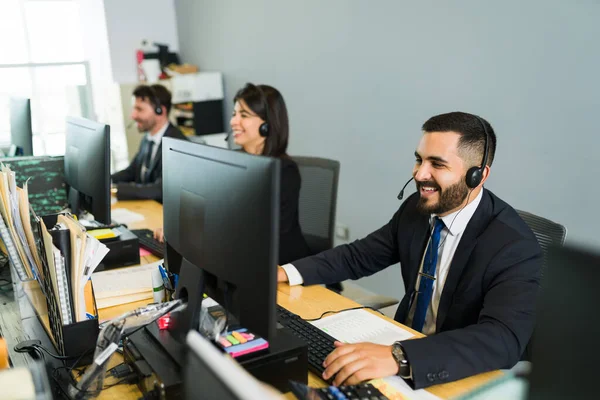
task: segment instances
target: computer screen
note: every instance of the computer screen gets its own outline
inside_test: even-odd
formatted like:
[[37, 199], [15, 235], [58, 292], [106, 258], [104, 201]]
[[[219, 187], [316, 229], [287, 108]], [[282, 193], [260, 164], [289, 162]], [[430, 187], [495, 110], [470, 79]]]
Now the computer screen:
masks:
[[600, 300], [600, 291], [597, 286], [600, 281], [600, 254], [594, 254], [590, 251], [568, 247], [551, 249], [548, 257], [549, 263], [542, 284], [540, 301], [537, 310], [537, 320], [533, 340], [532, 366], [529, 399], [597, 398], [596, 368], [598, 364], [598, 339], [600, 335], [600, 322], [596, 314]]
[[11, 145], [16, 147], [15, 154], [9, 154], [12, 156], [33, 156], [32, 131], [31, 110], [30, 103], [30, 99], [24, 98], [10, 97], [10, 115], [11, 137]]
[[95, 220], [104, 224], [111, 224], [110, 183], [110, 129], [108, 125], [81, 118], [68, 117], [66, 127], [66, 146], [64, 159], [65, 169], [65, 181], [67, 185], [67, 197], [72, 213], [78, 215], [84, 211], [93, 214]]
[[181, 320], [182, 333], [198, 328], [201, 294], [206, 293], [233, 314], [242, 326], [268, 340], [276, 335], [276, 271], [279, 244], [279, 193], [280, 160], [163, 137], [163, 203], [166, 264], [171, 272], [179, 273], [179, 282], [175, 295], [188, 301], [187, 314]]
[[231, 358], [220, 352], [196, 331], [190, 331], [187, 336], [188, 351], [184, 368], [184, 387], [185, 399], [220, 400], [264, 400], [281, 398], [274, 392], [272, 393]]

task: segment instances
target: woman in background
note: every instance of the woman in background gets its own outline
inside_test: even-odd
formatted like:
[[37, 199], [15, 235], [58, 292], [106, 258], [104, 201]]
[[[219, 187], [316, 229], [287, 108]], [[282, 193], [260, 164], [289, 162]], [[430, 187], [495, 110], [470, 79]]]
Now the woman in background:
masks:
[[289, 131], [289, 123], [287, 110], [283, 97], [279, 91], [273, 87], [266, 85], [256, 85], [249, 83], [238, 91], [234, 98], [234, 110], [230, 121], [234, 142], [241, 147], [246, 153], [279, 158], [281, 162], [280, 211], [279, 265], [282, 265], [310, 255], [310, 251], [300, 228], [298, 207], [301, 178], [297, 165], [287, 154]]
[[[300, 228], [298, 207], [301, 178], [297, 164], [287, 154], [289, 131], [289, 123], [287, 110], [282, 94], [276, 89], [267, 85], [256, 85], [248, 83], [237, 92], [234, 98], [234, 108], [230, 123], [235, 144], [239, 145], [245, 153], [279, 158], [281, 160], [280, 209], [279, 266], [311, 255], [310, 251]], [[155, 238], [163, 242], [163, 232], [161, 228], [155, 231]]]

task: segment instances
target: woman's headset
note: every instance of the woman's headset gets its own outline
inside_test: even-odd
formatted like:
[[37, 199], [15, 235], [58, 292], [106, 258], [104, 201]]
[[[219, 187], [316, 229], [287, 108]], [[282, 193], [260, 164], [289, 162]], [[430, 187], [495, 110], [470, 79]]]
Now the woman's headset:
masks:
[[268, 137], [270, 128], [269, 123], [269, 106], [266, 95], [262, 89], [257, 85], [253, 85], [257, 90], [258, 91], [261, 98], [261, 102], [263, 103], [263, 107], [265, 111], [265, 122], [262, 123], [259, 128], [259, 134], [263, 137]]

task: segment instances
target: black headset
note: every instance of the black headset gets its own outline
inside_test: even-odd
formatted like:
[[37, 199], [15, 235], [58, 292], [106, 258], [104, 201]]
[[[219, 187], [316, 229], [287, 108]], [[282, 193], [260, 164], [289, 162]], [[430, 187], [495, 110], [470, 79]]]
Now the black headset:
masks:
[[487, 163], [489, 154], [489, 134], [487, 130], [486, 126], [484, 122], [480, 117], [475, 115], [475, 116], [482, 126], [485, 134], [484, 152], [481, 167], [474, 166], [469, 169], [466, 174], [466, 185], [471, 189], [476, 188], [481, 182], [483, 178], [483, 172]]
[[151, 92], [152, 92], [153, 101], [152, 102], [154, 106], [154, 111], [156, 115], [162, 115], [163, 111], [161, 103], [159, 98], [153, 86], [147, 86], [149, 87]]
[[269, 106], [266, 95], [262, 89], [258, 85], [254, 85], [254, 86], [257, 90], [258, 91], [261, 98], [265, 112], [265, 115], [266, 121], [261, 124], [259, 128], [259, 134], [263, 137], [267, 137], [269, 134], [270, 127], [268, 121], [270, 120], [269, 115]]

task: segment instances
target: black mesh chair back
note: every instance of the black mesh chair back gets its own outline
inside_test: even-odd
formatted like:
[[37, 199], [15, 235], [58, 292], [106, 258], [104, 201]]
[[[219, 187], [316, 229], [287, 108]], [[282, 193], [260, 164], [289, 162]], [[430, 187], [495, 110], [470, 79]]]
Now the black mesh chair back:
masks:
[[[567, 229], [562, 225], [547, 219], [525, 211], [516, 210], [519, 215], [534, 233], [541, 248], [543, 253], [543, 261], [541, 273], [541, 290], [543, 290], [543, 279], [547, 269], [548, 261], [548, 252], [550, 247], [555, 246], [563, 246], [567, 233]], [[533, 337], [528, 344], [523, 355], [522, 359], [530, 361], [532, 357], [533, 343], [532, 345]]]
[[558, 246], [562, 246], [565, 241], [567, 233], [567, 229], [562, 225], [547, 219], [525, 211], [516, 210], [519, 215], [526, 223], [534, 233], [543, 252], [544, 259], [542, 269], [542, 279], [546, 271], [548, 262], [547, 258], [548, 250], [551, 245]]
[[333, 247], [335, 226], [337, 196], [340, 162], [333, 160], [314, 157], [292, 157], [298, 166], [302, 181], [299, 199], [299, 220], [302, 231], [312, 254], [316, 254]]

